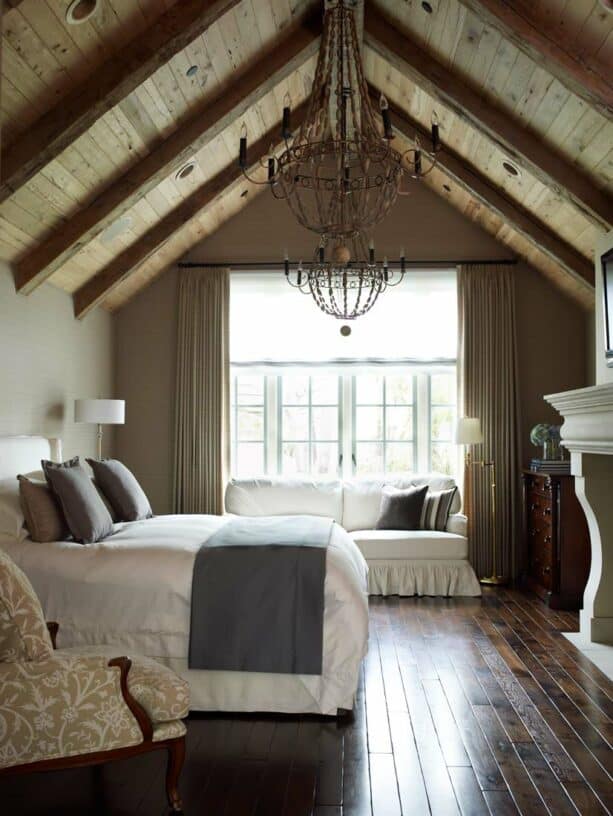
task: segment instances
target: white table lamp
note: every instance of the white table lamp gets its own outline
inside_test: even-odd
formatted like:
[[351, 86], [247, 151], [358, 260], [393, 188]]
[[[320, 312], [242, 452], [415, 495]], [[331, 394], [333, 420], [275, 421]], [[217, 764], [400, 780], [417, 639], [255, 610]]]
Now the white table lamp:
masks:
[[125, 401], [113, 399], [77, 399], [75, 402], [74, 414], [75, 422], [97, 424], [98, 428], [97, 435], [97, 449], [98, 459], [102, 459], [102, 425], [113, 424], [125, 424]]

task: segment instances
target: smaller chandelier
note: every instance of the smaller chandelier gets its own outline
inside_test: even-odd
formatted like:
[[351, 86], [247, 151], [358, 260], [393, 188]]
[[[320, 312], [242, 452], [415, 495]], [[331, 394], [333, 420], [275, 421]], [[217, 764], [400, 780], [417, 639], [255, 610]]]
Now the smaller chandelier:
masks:
[[405, 259], [403, 249], [400, 254], [400, 269], [392, 269], [385, 258], [382, 265], [376, 263], [373, 242], [368, 248], [361, 232], [350, 238], [351, 249], [338, 238], [329, 252], [330, 258], [326, 261], [326, 250], [330, 250], [328, 238], [324, 237], [314, 255], [312, 262], [304, 265], [301, 260], [296, 269], [292, 269], [287, 254], [284, 262], [286, 278], [290, 284], [305, 294], [311, 295], [320, 309], [326, 314], [345, 321], [353, 320], [367, 313], [374, 305], [379, 295], [389, 287], [399, 284], [405, 273]]

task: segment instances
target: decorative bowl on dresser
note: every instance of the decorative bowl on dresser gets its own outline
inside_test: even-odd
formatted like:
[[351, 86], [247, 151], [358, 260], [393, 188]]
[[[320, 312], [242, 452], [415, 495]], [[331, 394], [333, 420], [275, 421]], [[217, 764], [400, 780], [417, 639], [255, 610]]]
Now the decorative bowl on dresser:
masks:
[[569, 474], [558, 474], [523, 470], [523, 516], [524, 546], [527, 557], [524, 584], [533, 591], [552, 608], [574, 610], [581, 608], [584, 590], [588, 577], [591, 557], [589, 533], [584, 513], [575, 492], [574, 477]]

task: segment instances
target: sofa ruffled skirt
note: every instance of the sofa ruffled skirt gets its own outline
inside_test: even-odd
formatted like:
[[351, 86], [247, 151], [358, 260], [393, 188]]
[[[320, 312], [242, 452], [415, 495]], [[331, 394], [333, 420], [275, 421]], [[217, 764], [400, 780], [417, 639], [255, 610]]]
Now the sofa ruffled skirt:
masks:
[[370, 595], [433, 596], [453, 597], [458, 596], [481, 597], [481, 587], [469, 562], [465, 560], [416, 560], [409, 562], [402, 560], [369, 560], [368, 590]]

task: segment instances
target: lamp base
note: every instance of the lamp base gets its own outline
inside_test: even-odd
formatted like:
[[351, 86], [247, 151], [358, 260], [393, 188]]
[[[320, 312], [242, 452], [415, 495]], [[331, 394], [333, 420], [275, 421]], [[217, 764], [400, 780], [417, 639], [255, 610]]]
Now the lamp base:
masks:
[[503, 586], [507, 584], [508, 580], [506, 577], [497, 575], [492, 575], [479, 579], [479, 583], [483, 585], [496, 586]]

